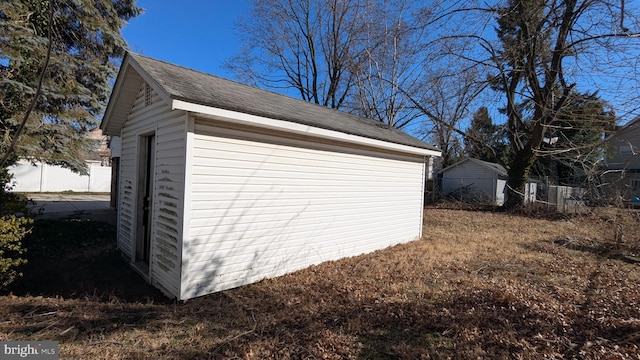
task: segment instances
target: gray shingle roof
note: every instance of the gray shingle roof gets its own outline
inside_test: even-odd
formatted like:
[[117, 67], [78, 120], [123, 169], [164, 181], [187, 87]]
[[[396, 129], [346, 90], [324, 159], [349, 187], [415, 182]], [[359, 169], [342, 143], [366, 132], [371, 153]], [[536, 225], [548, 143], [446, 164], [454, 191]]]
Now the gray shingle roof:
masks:
[[236, 82], [198, 71], [140, 55], [129, 53], [127, 56], [136, 63], [156, 81], [172, 99], [185, 101], [201, 105], [241, 112], [264, 117], [292, 122], [340, 132], [409, 146], [438, 151], [435, 147], [425, 143], [397, 129], [390, 129], [379, 122], [332, 109]]
[[507, 177], [508, 175], [507, 171], [502, 165], [481, 160], [473, 158], [466, 158], [462, 160], [452, 165], [451, 165], [444, 169], [440, 170], [440, 173], [444, 172], [450, 169], [461, 165], [469, 161], [477, 164], [503, 177]]
[[477, 159], [472, 159], [474, 160], [478, 163], [483, 165], [488, 168], [493, 170], [496, 173], [502, 176], [508, 176], [507, 170], [501, 165], [496, 163], [492, 163]]

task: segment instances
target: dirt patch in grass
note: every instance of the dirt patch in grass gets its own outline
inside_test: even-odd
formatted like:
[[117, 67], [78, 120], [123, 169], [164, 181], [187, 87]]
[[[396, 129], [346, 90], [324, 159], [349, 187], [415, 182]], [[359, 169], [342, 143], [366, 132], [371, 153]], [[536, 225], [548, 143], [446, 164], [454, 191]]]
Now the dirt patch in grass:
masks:
[[[637, 212], [622, 212], [604, 209], [581, 217], [536, 219], [493, 212], [430, 208], [426, 210], [424, 239], [362, 256], [322, 264], [292, 274], [180, 303], [170, 302], [133, 273], [115, 250], [114, 229], [97, 223], [81, 223], [85, 230], [66, 232], [57, 240], [46, 232], [32, 239], [30, 247], [54, 250], [38, 252], [30, 249], [31, 265], [27, 278], [13, 288], [13, 293], [0, 297], [0, 340], [56, 340], [61, 342], [61, 358], [108, 359], [187, 359], [228, 358], [361, 359], [536, 358], [635, 359], [640, 357], [640, 266], [621, 257], [638, 255], [640, 221]], [[48, 227], [76, 226], [80, 224], [57, 222]], [[583, 246], [573, 246], [571, 241], [584, 242]]]

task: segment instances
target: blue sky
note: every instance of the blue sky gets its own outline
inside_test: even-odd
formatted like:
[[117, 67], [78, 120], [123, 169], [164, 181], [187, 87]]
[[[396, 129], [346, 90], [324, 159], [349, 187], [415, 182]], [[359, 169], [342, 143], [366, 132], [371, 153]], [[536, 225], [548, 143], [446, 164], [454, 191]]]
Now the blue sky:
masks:
[[[235, 77], [222, 67], [223, 63], [239, 53], [239, 40], [235, 30], [236, 23], [240, 18], [250, 13], [250, 0], [182, 0], [178, 1], [162, 0], [138, 0], [136, 4], [146, 10], [143, 14], [131, 20], [122, 32], [132, 51], [155, 58], [222, 77], [233, 79]], [[603, 99], [613, 102], [619, 117], [633, 118], [627, 111], [637, 114], [638, 108], [636, 98], [638, 90], [634, 89], [632, 96], [621, 96], [620, 90], [612, 93], [600, 92]], [[582, 80], [587, 87], [597, 85], [587, 72]], [[633, 99], [630, 104], [628, 99]]]
[[177, 1], [161, 0], [138, 0], [137, 5], [145, 9], [144, 13], [138, 17], [131, 20], [122, 33], [132, 51], [137, 53], [227, 78], [233, 77], [222, 68], [222, 64], [231, 57], [237, 54], [239, 50], [238, 38], [235, 33], [235, 24], [241, 16], [248, 14], [250, 7], [247, 0], [181, 0]]

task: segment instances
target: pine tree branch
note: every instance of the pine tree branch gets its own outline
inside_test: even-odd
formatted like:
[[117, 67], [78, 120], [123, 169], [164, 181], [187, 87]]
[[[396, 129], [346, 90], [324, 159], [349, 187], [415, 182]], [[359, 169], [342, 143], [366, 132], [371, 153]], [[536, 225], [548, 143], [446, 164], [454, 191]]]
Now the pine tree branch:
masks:
[[47, 29], [48, 43], [46, 56], [39, 76], [36, 91], [30, 104], [24, 115], [22, 120], [13, 136], [12, 141], [6, 152], [0, 161], [0, 167], [4, 168], [6, 163], [12, 152], [14, 152], [19, 138], [24, 129], [29, 118], [36, 106], [39, 96], [40, 96], [45, 75], [50, 61], [53, 45], [53, 0], [49, 0], [48, 5], [48, 25]]

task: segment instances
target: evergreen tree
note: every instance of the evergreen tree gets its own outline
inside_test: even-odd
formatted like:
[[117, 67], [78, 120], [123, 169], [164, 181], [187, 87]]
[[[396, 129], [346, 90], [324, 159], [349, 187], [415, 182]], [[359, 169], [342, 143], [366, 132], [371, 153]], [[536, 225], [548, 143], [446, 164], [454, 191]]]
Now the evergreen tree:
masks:
[[82, 172], [87, 168], [80, 154], [93, 146], [85, 135], [87, 131], [97, 127], [96, 118], [105, 107], [110, 90], [110, 80], [115, 74], [117, 66], [116, 61], [124, 55], [126, 44], [120, 33], [126, 21], [142, 13], [133, 0], [14, 0], [0, 2], [0, 94], [0, 132], [0, 167], [5, 168], [19, 157], [27, 157], [31, 159], [64, 166], [73, 170]]
[[[543, 153], [544, 139], [549, 137], [549, 131], [558, 128], [587, 126], [587, 133], [592, 129], [590, 124], [581, 121], [568, 124], [567, 120], [577, 121], [577, 117], [565, 115], [571, 113], [572, 101], [579, 98], [576, 82], [571, 82], [571, 73], [565, 70], [576, 60], [577, 54], [588, 55], [589, 50], [610, 54], [616, 53], [623, 57], [625, 49], [618, 41], [626, 39], [636, 40], [637, 34], [620, 28], [624, 9], [617, 12], [603, 12], [601, 6], [607, 7], [612, 5], [605, 1], [549, 0], [507, 0], [505, 6], [497, 10], [497, 32], [500, 48], [494, 48], [493, 56], [498, 73], [494, 77], [493, 88], [505, 96], [506, 129], [512, 155], [508, 164], [507, 197], [504, 208], [517, 208], [523, 206], [525, 184], [534, 166]], [[589, 148], [584, 145], [572, 148], [578, 154]], [[620, 16], [619, 22], [612, 20]], [[598, 62], [599, 58], [589, 59]], [[576, 131], [575, 136], [582, 133]]]
[[481, 107], [474, 113], [470, 128], [467, 129], [465, 139], [464, 137], [465, 152], [467, 156], [489, 162], [496, 163], [505, 164], [507, 160], [507, 147], [503, 126], [495, 125], [486, 107]]
[[572, 186], [579, 185], [587, 179], [589, 175], [598, 169], [605, 154], [602, 141], [605, 135], [614, 129], [616, 118], [614, 112], [595, 94], [579, 94], [569, 99], [558, 114], [555, 126], [549, 129], [541, 145], [539, 161], [536, 168], [540, 175], [549, 177], [551, 181], [560, 185], [567, 185]]

